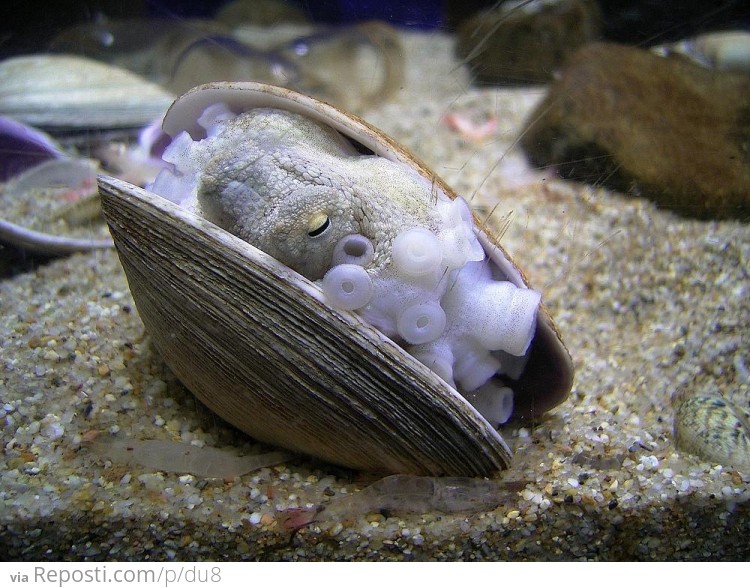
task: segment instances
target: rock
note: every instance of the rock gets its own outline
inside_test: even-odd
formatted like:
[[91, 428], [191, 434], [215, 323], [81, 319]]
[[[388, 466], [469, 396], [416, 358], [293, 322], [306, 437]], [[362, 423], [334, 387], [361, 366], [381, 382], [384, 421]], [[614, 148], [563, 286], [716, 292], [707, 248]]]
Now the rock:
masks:
[[458, 31], [456, 51], [461, 58], [465, 59], [479, 82], [494, 84], [516, 84], [543, 83], [551, 80], [555, 71], [581, 46], [598, 38], [601, 26], [601, 19], [597, 3], [592, 0], [536, 0], [530, 4], [518, 6], [517, 2], [504, 3], [501, 7], [482, 12], [463, 22]]
[[750, 208], [750, 75], [708, 70], [680, 58], [663, 58], [644, 50], [613, 44], [594, 44], [580, 50], [571, 60], [559, 80], [553, 83], [546, 98], [528, 118], [520, 143], [534, 164], [540, 166], [556, 166], [563, 177], [598, 184], [650, 198], [662, 207], [696, 218], [748, 218]]

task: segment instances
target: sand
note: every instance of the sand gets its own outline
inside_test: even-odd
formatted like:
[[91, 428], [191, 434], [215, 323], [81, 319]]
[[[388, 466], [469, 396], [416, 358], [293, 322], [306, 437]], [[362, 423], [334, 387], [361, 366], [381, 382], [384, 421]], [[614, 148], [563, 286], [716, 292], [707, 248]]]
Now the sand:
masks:
[[[502, 431], [515, 453], [513, 468], [498, 475], [498, 506], [480, 513], [380, 513], [375, 501], [369, 514], [321, 511], [315, 522], [291, 533], [296, 509], [312, 510], [357, 492], [378, 478], [301, 457], [230, 480], [207, 479], [108, 462], [86, 447], [92, 431], [121, 438], [170, 440], [249, 453], [268, 451], [208, 412], [169, 372], [148, 340], [114, 250], [64, 257], [0, 282], [2, 462], [0, 466], [0, 551], [8, 560], [493, 560], [748, 559], [750, 472], [707, 461], [675, 449], [672, 432], [675, 395], [719, 394], [746, 407], [750, 389], [746, 373], [750, 307], [750, 227], [738, 222], [698, 222], [661, 211], [647, 201], [524, 173], [512, 142], [525, 116], [543, 95], [544, 88], [474, 90], [451, 56], [451, 38], [442, 35], [404, 34], [408, 68], [404, 89], [391, 103], [368, 110], [366, 118], [411, 148], [472, 203], [496, 228], [510, 215], [502, 242], [546, 300], [573, 358], [577, 375], [570, 398], [534, 425], [511, 424]], [[447, 112], [495, 115], [498, 130], [480, 143], [468, 141], [440, 121]]]

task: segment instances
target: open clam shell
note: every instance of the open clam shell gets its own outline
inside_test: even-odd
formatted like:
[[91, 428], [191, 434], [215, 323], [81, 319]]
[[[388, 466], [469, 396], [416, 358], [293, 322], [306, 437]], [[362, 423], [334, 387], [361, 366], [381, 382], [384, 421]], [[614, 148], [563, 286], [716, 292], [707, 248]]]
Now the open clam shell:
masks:
[[[212, 411], [257, 439], [358, 469], [433, 475], [477, 476], [510, 466], [511, 454], [503, 439], [456, 390], [357, 315], [328, 306], [318, 286], [247, 243], [194, 214], [158, 196], [121, 181], [103, 177], [99, 179], [102, 206], [140, 314], [160, 353], [179, 379]], [[237, 110], [265, 106], [287, 109], [327, 123], [367, 150], [412, 167], [452, 198], [454, 193], [401, 146], [362, 121], [325, 104], [284, 89], [261, 84], [226, 84], [205, 85], [183, 96], [165, 117], [164, 128], [170, 135], [180, 130], [199, 133], [183, 125], [185, 111], [199, 112], [218, 100]], [[541, 310], [527, 367], [516, 385], [517, 414], [530, 417], [562, 402], [571, 387], [573, 374], [570, 358], [545, 310]], [[490, 236], [480, 231], [477, 235], [489, 256], [516, 285], [526, 287], [525, 278]]]

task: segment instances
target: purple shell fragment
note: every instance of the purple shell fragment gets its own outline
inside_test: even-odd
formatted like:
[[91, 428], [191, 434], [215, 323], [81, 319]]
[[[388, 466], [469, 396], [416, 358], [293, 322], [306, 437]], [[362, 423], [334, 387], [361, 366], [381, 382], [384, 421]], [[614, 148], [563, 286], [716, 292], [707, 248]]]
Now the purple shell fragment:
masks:
[[5, 182], [27, 170], [47, 160], [65, 157], [54, 140], [46, 134], [34, 128], [25, 125], [7, 117], [0, 116], [0, 181]]
[[139, 134], [138, 143], [142, 151], [152, 158], [160, 160], [166, 148], [170, 143], [172, 139], [169, 135], [162, 130], [162, 118], [160, 117], [152, 122], [141, 130]]

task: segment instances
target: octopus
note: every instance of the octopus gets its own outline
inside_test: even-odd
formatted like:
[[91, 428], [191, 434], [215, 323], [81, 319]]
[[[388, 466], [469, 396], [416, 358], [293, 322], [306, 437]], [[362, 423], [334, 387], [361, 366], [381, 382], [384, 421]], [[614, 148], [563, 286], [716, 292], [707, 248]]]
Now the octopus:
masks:
[[236, 115], [223, 103], [208, 106], [198, 120], [206, 136], [195, 141], [186, 131], [176, 136], [164, 153], [163, 160], [171, 165], [156, 177], [150, 190], [175, 202], [241, 238], [320, 285], [328, 302], [335, 308], [355, 312], [462, 393], [491, 424], [498, 427], [512, 415], [513, 391], [508, 382], [518, 378], [523, 370], [535, 331], [541, 295], [532, 289], [516, 286], [489, 260], [475, 234], [472, 213], [463, 198], [450, 199], [434, 190], [430, 182], [408, 167], [364, 151], [331, 128], [298, 114], [274, 108], [256, 108]]

